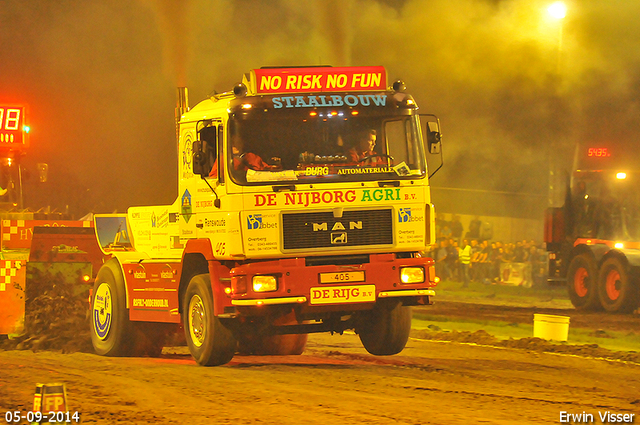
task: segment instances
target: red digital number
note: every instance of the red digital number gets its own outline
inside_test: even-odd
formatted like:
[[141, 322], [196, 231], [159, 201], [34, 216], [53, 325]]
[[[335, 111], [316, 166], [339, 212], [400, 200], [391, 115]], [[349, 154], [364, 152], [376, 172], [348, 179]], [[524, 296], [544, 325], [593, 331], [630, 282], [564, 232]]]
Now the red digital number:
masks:
[[588, 148], [588, 156], [591, 157], [608, 157], [612, 155], [609, 153], [607, 148]]
[[[0, 108], [0, 130], [13, 131], [18, 130], [19, 128], [21, 110], [14, 108]], [[6, 120], [5, 117], [5, 110], [6, 112]]]
[[20, 117], [20, 110], [18, 109], [6, 109], [7, 115], [5, 123], [5, 130], [18, 130]]

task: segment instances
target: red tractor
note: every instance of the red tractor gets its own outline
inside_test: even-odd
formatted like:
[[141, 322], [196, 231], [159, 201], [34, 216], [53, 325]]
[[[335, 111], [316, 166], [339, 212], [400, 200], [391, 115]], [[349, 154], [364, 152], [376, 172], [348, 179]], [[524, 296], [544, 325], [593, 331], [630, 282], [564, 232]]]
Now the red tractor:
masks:
[[550, 284], [567, 284], [569, 295], [575, 308], [583, 310], [596, 310], [603, 309], [610, 312], [628, 313], [638, 309], [640, 298], [640, 186], [640, 164], [631, 152], [623, 146], [610, 143], [606, 146], [577, 146], [573, 170], [564, 206], [560, 208], [550, 208], [547, 212], [545, 223], [545, 240], [549, 254], [549, 275], [548, 280]]

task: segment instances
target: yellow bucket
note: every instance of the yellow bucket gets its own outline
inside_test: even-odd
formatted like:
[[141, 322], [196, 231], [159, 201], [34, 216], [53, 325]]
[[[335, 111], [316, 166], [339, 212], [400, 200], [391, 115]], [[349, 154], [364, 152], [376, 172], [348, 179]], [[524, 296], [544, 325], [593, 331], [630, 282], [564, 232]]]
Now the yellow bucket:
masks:
[[568, 341], [569, 322], [570, 318], [566, 316], [562, 316], [541, 314], [534, 314], [534, 337], [535, 337], [547, 340], [562, 341]]

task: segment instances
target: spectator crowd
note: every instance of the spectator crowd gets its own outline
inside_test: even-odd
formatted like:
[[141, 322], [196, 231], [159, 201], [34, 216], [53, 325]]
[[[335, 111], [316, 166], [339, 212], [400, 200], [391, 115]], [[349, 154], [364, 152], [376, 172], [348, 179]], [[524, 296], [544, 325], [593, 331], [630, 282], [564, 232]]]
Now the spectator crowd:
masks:
[[468, 232], [463, 235], [463, 228], [458, 216], [453, 215], [451, 222], [445, 221], [440, 215], [436, 220], [436, 237], [437, 243], [425, 254], [436, 261], [436, 275], [444, 280], [453, 280], [463, 283], [462, 287], [467, 287], [470, 281], [492, 284], [500, 283], [508, 277], [500, 272], [506, 268], [501, 264], [516, 263], [521, 265], [526, 274], [526, 279], [529, 279], [528, 286], [540, 286], [544, 284], [546, 279], [547, 253], [542, 244], [538, 244], [532, 240], [524, 240], [513, 243], [507, 243], [491, 240], [492, 233], [491, 228], [487, 223], [483, 224], [477, 216], [471, 221]]

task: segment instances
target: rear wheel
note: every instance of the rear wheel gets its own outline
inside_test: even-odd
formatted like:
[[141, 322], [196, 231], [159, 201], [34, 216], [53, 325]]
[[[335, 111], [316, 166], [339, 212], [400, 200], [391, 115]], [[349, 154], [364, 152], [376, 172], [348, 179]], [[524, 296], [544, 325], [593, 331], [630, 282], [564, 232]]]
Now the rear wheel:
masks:
[[301, 355], [305, 350], [308, 337], [308, 334], [288, 334], [284, 335], [273, 335], [265, 336], [257, 335], [243, 336], [240, 341], [239, 346], [239, 352], [243, 354], [264, 355]]
[[569, 297], [574, 307], [579, 310], [597, 310], [601, 308], [598, 293], [598, 281], [597, 266], [594, 259], [589, 254], [582, 254], [574, 257], [569, 266], [567, 274], [567, 284]]
[[374, 355], [391, 355], [399, 353], [403, 350], [408, 340], [411, 327], [412, 312], [411, 307], [403, 306], [399, 301], [391, 304], [382, 304], [378, 303], [374, 309], [363, 314], [360, 318], [356, 330], [365, 349], [370, 353]]
[[131, 345], [131, 325], [126, 304], [124, 280], [119, 263], [114, 258], [103, 264], [97, 275], [94, 286], [91, 307], [91, 338], [94, 349], [97, 354], [107, 356], [124, 356], [130, 354]]
[[[239, 352], [243, 354], [268, 355], [300, 355], [304, 352], [308, 338], [308, 334], [261, 335], [258, 333], [243, 334], [239, 339]], [[295, 314], [293, 311], [275, 320], [273, 324], [277, 326], [295, 325], [299, 323], [296, 318]]]
[[133, 339], [131, 349], [131, 355], [136, 356], [141, 356], [158, 357], [161, 355], [170, 326], [163, 323], [141, 322], [131, 322]]
[[601, 303], [605, 310], [612, 312], [628, 313], [638, 307], [638, 287], [630, 278], [628, 267], [623, 261], [616, 257], [612, 257], [603, 262], [600, 272], [598, 290]]
[[198, 364], [205, 366], [213, 366], [227, 364], [234, 356], [237, 343], [230, 329], [224, 326], [218, 317], [214, 316], [213, 309], [213, 298], [209, 274], [201, 274], [193, 277], [188, 285], [183, 302], [183, 322], [187, 344], [192, 355]]

